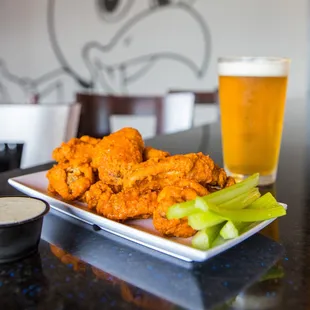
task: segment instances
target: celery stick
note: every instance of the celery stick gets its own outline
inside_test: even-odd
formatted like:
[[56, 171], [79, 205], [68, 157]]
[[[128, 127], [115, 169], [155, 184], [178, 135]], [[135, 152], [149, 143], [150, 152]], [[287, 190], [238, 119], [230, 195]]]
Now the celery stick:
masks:
[[224, 239], [232, 239], [238, 237], [242, 233], [244, 229], [248, 227], [251, 224], [244, 222], [237, 222], [227, 221], [225, 225], [223, 227], [220, 232], [220, 236]]
[[170, 207], [169, 208], [166, 215], [168, 220], [169, 219], [177, 219], [185, 217], [202, 211], [206, 211], [208, 210], [208, 206], [207, 204], [201, 197], [197, 196], [196, 200], [192, 200], [181, 203], [176, 204]]
[[206, 202], [210, 202], [216, 204], [220, 204], [230, 200], [237, 196], [245, 193], [258, 185], [259, 178], [259, 174], [257, 173], [252, 175], [243, 181], [239, 183], [235, 184], [231, 186], [205, 196], [203, 198]]
[[193, 238], [192, 241], [193, 248], [194, 247], [201, 250], [205, 250], [209, 249], [212, 245], [212, 244], [219, 234], [220, 231], [223, 225], [224, 224], [219, 224], [214, 226], [206, 228], [197, 232]]
[[225, 221], [225, 218], [223, 218], [212, 212], [208, 211], [204, 212], [202, 212], [193, 214], [188, 216], [188, 223], [192, 228], [196, 230], [200, 230], [209, 227], [216, 225]]
[[229, 220], [239, 222], [251, 222], [262, 221], [282, 216], [286, 214], [286, 210], [279, 204], [275, 205], [270, 205], [270, 207], [262, 209], [247, 209], [249, 208], [238, 210], [232, 210], [222, 209], [212, 204], [209, 205], [211, 211]]
[[166, 215], [168, 219], [177, 219], [188, 216], [188, 215], [200, 212], [201, 210], [205, 211], [208, 210], [208, 203], [220, 204], [230, 200], [242, 194], [244, 194], [255, 187], [258, 183], [259, 178], [259, 174], [254, 174], [245, 180], [239, 183], [227, 188], [215, 192], [203, 197], [198, 197], [194, 200], [181, 203], [171, 206], [168, 210]]
[[277, 203], [276, 199], [274, 198], [272, 194], [268, 192], [258, 199], [249, 205], [248, 208], [253, 209], [262, 209], [267, 208], [273, 205], [276, 205]]
[[199, 211], [208, 211], [208, 205], [205, 200], [201, 197], [197, 196], [195, 200], [195, 207], [199, 209], [201, 210]]
[[196, 208], [195, 205], [195, 200], [190, 200], [192, 201], [187, 201], [185, 202], [176, 204], [168, 208], [168, 210], [166, 214], [167, 219], [177, 219], [185, 217], [198, 212], [201, 212], [201, 209]]
[[259, 188], [252, 188], [247, 192], [243, 194], [239, 195], [234, 198], [230, 200], [225, 202], [218, 205], [219, 208], [228, 209], [242, 209], [248, 206], [253, 203], [260, 197], [260, 193], [258, 189]]
[[211, 248], [215, 247], [223, 244], [227, 241], [219, 235], [217, 237], [213, 242], [211, 247], [213, 247]]

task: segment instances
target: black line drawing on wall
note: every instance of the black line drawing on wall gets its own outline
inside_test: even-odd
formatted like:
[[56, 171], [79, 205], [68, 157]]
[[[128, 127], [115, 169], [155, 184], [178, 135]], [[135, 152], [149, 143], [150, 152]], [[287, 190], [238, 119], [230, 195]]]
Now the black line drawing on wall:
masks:
[[[132, 0], [123, 1], [115, 0], [108, 1], [106, 0], [97, 0], [96, 4], [97, 4], [98, 13], [103, 20], [107, 22], [117, 22], [119, 21], [126, 16], [126, 15], [130, 10], [132, 6], [134, 1]], [[114, 14], [116, 10], [117, 12], [118, 13]]]
[[[61, 77], [68, 74], [77, 83], [79, 88], [101, 90], [107, 93], [126, 93], [131, 83], [137, 83], [157, 65], [162, 60], [174, 62], [186, 67], [197, 79], [201, 79], [205, 74], [207, 70], [211, 53], [211, 35], [207, 23], [193, 5], [197, 0], [147, 0], [148, 5], [133, 16], [129, 14], [136, 0], [93, 0], [89, 1], [95, 8], [96, 16], [102, 24], [121, 25], [107, 41], [99, 35], [95, 38], [81, 38], [80, 50], [78, 50], [79, 60], [83, 65], [84, 69], [80, 71], [71, 61], [70, 35], [62, 40], [62, 31], [59, 24], [59, 12], [63, 11], [61, 5], [67, 1], [60, 0], [47, 0], [47, 18], [48, 34], [51, 46], [59, 64], [59, 68], [54, 69], [42, 76], [35, 79], [19, 77], [10, 72], [0, 55], [0, 97], [11, 100], [5, 86], [5, 81], [9, 81], [21, 87], [26, 95], [36, 94], [37, 98], [42, 98], [55, 90], [60, 98], [64, 86]], [[186, 25], [193, 29], [191, 34], [183, 34], [177, 31]], [[165, 29], [161, 23], [162, 17], [170, 23]], [[197, 48], [199, 56], [193, 56], [193, 50], [196, 54]], [[197, 43], [198, 47], [192, 46]], [[71, 14], [75, 12], [73, 8]]]
[[14, 98], [10, 94], [5, 84], [9, 82], [18, 86], [23, 93], [27, 103], [36, 103], [46, 96], [52, 92], [56, 92], [57, 98], [61, 101], [63, 97], [63, 90], [64, 86], [61, 80], [61, 78], [65, 73], [63, 69], [61, 68], [56, 69], [34, 79], [26, 77], [20, 77], [10, 72], [5, 62], [0, 59], [0, 102], [9, 103], [14, 102]]

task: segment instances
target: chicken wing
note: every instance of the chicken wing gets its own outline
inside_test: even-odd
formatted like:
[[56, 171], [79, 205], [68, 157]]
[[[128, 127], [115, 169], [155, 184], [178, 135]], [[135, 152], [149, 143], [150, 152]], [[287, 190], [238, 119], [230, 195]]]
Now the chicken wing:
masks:
[[124, 173], [130, 169], [135, 164], [142, 162], [142, 152], [144, 147], [144, 143], [140, 134], [136, 129], [130, 128], [124, 128], [102, 139], [102, 141], [97, 144], [95, 150], [92, 165], [98, 169], [99, 177], [101, 181], [108, 185], [115, 186], [115, 189], [121, 190]]
[[98, 181], [90, 187], [90, 189], [85, 193], [84, 198], [84, 199], [87, 204], [88, 208], [92, 209], [96, 209], [98, 203], [100, 199], [104, 202], [108, 202], [110, 198], [114, 193], [112, 189], [101, 181]]
[[201, 153], [195, 153], [171, 156], [168, 152], [150, 147], [144, 147], [144, 143], [140, 133], [134, 128], [124, 128], [102, 139], [96, 139], [85, 135], [79, 139], [73, 138], [54, 150], [53, 158], [59, 163], [47, 172], [49, 183], [48, 189], [50, 193], [59, 195], [65, 200], [72, 200], [76, 199], [87, 202], [88, 208], [94, 210], [105, 217], [117, 221], [124, 221], [128, 219], [143, 218], [150, 218], [153, 214], [153, 223], [155, 228], [164, 235], [182, 237], [192, 236], [195, 232], [187, 223], [187, 219], [169, 220], [165, 216], [168, 208], [174, 204], [193, 199], [197, 196], [203, 196], [220, 188], [230, 186], [235, 183], [234, 179], [227, 176], [224, 170], [216, 165], [210, 157]]
[[48, 191], [51, 193], [60, 195], [64, 200], [74, 200], [82, 197], [83, 195], [90, 187], [95, 181], [95, 175], [92, 168], [89, 164], [80, 164], [79, 160], [66, 163], [60, 163], [52, 167], [47, 173], [47, 177], [49, 181]]
[[167, 152], [162, 150], [157, 149], [150, 147], [145, 147], [143, 151], [143, 161], [146, 161], [152, 158], [164, 158], [170, 156], [170, 153]]
[[233, 185], [237, 183], [236, 182], [234, 178], [229, 176], [226, 180], [225, 187], [228, 187]]
[[198, 196], [204, 196], [208, 194], [208, 190], [198, 183], [192, 180], [188, 180], [182, 179], [173, 186], [167, 186], [159, 193], [157, 201], [158, 201], [158, 205], [155, 210], [153, 214], [153, 224], [156, 230], [162, 233], [163, 235], [179, 237], [189, 237], [195, 234], [196, 231], [189, 226], [186, 219], [175, 219], [169, 220], [166, 218], [166, 214], [169, 207], [175, 204], [194, 199]]
[[96, 208], [97, 213], [101, 214], [106, 217], [113, 220], [118, 221], [124, 221], [128, 219], [141, 218], [148, 218], [152, 216], [154, 210], [157, 205], [157, 193], [155, 192], [149, 191], [142, 194], [135, 188], [131, 188], [112, 195], [108, 200], [102, 199], [102, 195], [98, 201]]
[[184, 179], [193, 180], [205, 186], [209, 184], [214, 186], [225, 187], [227, 177], [225, 171], [217, 166], [210, 157], [201, 153], [190, 153], [192, 154], [180, 155], [176, 155], [164, 158], [152, 158], [145, 162], [136, 165], [129, 171], [127, 173], [124, 178], [124, 188], [128, 188], [136, 186], [152, 190], [160, 190], [169, 185], [173, 185], [177, 180]]
[[93, 155], [95, 145], [102, 139], [96, 139], [88, 136], [84, 136], [80, 138], [71, 138], [68, 142], [60, 144], [62, 145], [55, 149], [52, 154], [53, 159], [59, 163], [64, 163], [73, 160], [77, 161], [82, 164], [91, 162]]

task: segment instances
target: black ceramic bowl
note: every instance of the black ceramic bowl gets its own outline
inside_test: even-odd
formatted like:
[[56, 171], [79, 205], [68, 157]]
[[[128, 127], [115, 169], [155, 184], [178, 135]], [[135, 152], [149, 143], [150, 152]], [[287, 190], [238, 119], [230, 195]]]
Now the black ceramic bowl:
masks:
[[[19, 196], [14, 196], [19, 198], [39, 200], [43, 202], [46, 208], [38, 215], [29, 219], [23, 221], [5, 224], [0, 224], [0, 263], [5, 263], [15, 261], [23, 258], [28, 256], [37, 251], [42, 229], [43, 217], [49, 212], [50, 208], [48, 203], [40, 199], [31, 197]], [[0, 197], [0, 198], [14, 198], [12, 197]]]

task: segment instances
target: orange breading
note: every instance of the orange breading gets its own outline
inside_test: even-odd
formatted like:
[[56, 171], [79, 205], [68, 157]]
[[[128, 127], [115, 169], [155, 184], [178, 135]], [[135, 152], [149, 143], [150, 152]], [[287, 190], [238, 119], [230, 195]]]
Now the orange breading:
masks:
[[96, 209], [98, 203], [100, 199], [104, 201], [105, 202], [109, 201], [110, 197], [114, 194], [112, 190], [109, 186], [105, 184], [101, 181], [98, 181], [90, 187], [90, 189], [85, 193], [84, 198], [85, 201], [90, 209]]
[[96, 207], [96, 212], [110, 219], [118, 221], [124, 221], [128, 219], [141, 218], [148, 218], [152, 216], [154, 210], [157, 205], [157, 192], [148, 191], [142, 194], [136, 189], [132, 188], [127, 190], [124, 190], [116, 194], [112, 195], [108, 201], [100, 198]]
[[170, 153], [169, 153], [165, 151], [153, 148], [148, 146], [149, 147], [145, 147], [143, 151], [143, 161], [146, 161], [152, 158], [164, 158], [170, 156]]
[[106, 184], [118, 187], [122, 186], [123, 177], [124, 173], [130, 169], [135, 164], [142, 162], [142, 152], [144, 147], [144, 143], [142, 137], [138, 131], [132, 128], [125, 128], [103, 138], [96, 146], [92, 164], [92, 166], [98, 169], [99, 179]]
[[69, 163], [60, 163], [52, 167], [47, 173], [47, 177], [49, 181], [49, 185], [48, 189], [51, 193], [60, 195], [64, 200], [69, 200], [69, 201], [81, 198], [83, 195], [90, 187], [95, 181], [95, 175], [92, 168], [89, 164], [80, 164], [77, 162], [72, 161]]
[[159, 193], [158, 198], [158, 205], [153, 214], [153, 224], [156, 230], [162, 233], [163, 235], [181, 237], [189, 237], [194, 235], [196, 231], [189, 226], [186, 219], [175, 219], [169, 220], [166, 218], [166, 214], [169, 207], [177, 203], [195, 199], [197, 195], [200, 196], [204, 196], [208, 194], [208, 190], [198, 183], [194, 181], [190, 180], [182, 180], [173, 186], [167, 186]]
[[[201, 153], [190, 153], [192, 154], [176, 155], [164, 158], [153, 158], [145, 162], [135, 165], [131, 170], [127, 172], [124, 178], [124, 187], [127, 188], [133, 187], [143, 183], [146, 187], [148, 182], [151, 186], [153, 180], [159, 182], [165, 179], [172, 179], [173, 181], [181, 179], [189, 179], [205, 185], [208, 184], [216, 184], [220, 180], [217, 172], [218, 168], [210, 157]], [[163, 185], [168, 182], [163, 181]]]
[[59, 195], [65, 200], [79, 200], [87, 203], [88, 208], [107, 218], [117, 221], [124, 221], [128, 219], [146, 218], [153, 217], [154, 227], [165, 236], [188, 237], [194, 235], [195, 231], [188, 224], [186, 219], [178, 219], [168, 220], [165, 215], [169, 207], [175, 204], [194, 199], [198, 196], [203, 196], [220, 189], [235, 184], [235, 180], [227, 176], [224, 170], [214, 163], [210, 157], [202, 153], [193, 153], [171, 156], [168, 152], [150, 147], [145, 147], [141, 134], [136, 129], [127, 127], [101, 139], [97, 139], [87, 136], [72, 139], [53, 150], [53, 158], [59, 163], [48, 171], [47, 176], [49, 181], [48, 192]]
[[80, 163], [90, 163], [94, 154], [94, 149], [96, 145], [102, 139], [96, 139], [88, 136], [84, 136], [80, 138], [71, 138], [68, 142], [60, 144], [62, 145], [55, 149], [52, 154], [53, 159], [59, 163], [70, 162], [68, 161], [74, 160]]

